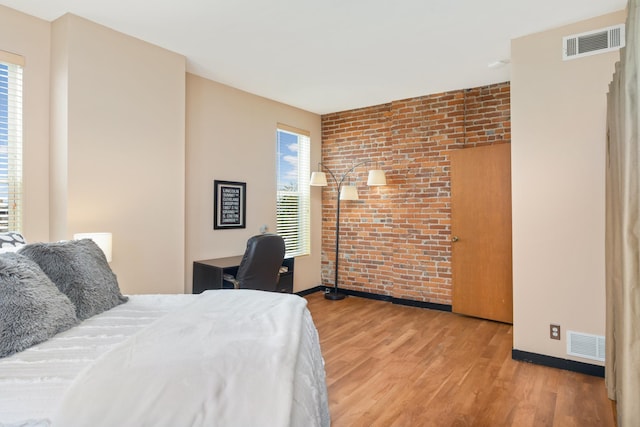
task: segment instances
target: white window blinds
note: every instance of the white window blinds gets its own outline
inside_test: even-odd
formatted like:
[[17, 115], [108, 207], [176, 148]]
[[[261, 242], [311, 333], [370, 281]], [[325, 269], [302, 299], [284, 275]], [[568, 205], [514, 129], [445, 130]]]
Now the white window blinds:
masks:
[[17, 55], [0, 51], [0, 231], [22, 231], [22, 103], [22, 82], [23, 58]]
[[286, 257], [291, 257], [310, 254], [310, 189], [309, 185], [310, 167], [310, 133], [305, 131], [279, 124], [277, 131], [277, 233], [284, 238], [286, 247]]

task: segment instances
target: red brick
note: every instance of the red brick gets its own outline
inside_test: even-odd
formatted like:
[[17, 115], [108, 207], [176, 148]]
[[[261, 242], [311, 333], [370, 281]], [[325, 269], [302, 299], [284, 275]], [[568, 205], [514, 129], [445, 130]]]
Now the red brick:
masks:
[[[507, 83], [412, 98], [360, 109], [328, 114], [322, 117], [322, 162], [340, 176], [358, 161], [369, 159], [380, 162], [387, 175], [387, 187], [366, 188], [366, 165], [360, 167], [350, 175], [359, 188], [360, 202], [341, 203], [341, 236], [340, 287], [420, 301], [451, 304], [450, 183], [449, 151], [490, 144], [510, 142], [510, 87]], [[333, 285], [336, 198], [335, 188], [323, 190], [322, 273], [324, 285]]]

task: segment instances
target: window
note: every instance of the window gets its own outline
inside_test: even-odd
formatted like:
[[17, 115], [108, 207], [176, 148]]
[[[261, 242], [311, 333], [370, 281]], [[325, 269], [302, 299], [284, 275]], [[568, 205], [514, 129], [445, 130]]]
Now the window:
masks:
[[22, 231], [22, 89], [22, 57], [12, 54], [0, 51], [0, 231]]
[[308, 132], [282, 125], [278, 125], [277, 134], [277, 233], [284, 238], [286, 247], [286, 257], [305, 255], [310, 253], [310, 222], [309, 217], [310, 195], [309, 183], [310, 167], [310, 138]]

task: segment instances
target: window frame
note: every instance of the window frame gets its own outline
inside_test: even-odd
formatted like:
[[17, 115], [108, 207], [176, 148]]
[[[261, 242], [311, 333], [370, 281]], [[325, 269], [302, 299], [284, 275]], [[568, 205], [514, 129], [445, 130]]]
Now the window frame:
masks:
[[[277, 220], [276, 233], [282, 236], [285, 241], [287, 258], [308, 255], [310, 254], [310, 210], [311, 198], [309, 182], [310, 172], [310, 159], [311, 143], [310, 132], [279, 123], [276, 130], [276, 190]], [[287, 183], [281, 181], [281, 162], [285, 161], [281, 149], [281, 132], [290, 135], [297, 137], [296, 189], [281, 190]], [[284, 217], [283, 210], [296, 209], [295, 219]], [[290, 203], [283, 204], [284, 197], [290, 197]]]
[[24, 60], [22, 56], [0, 50], [0, 88], [2, 100], [0, 115], [0, 185], [6, 188], [6, 202], [0, 202], [0, 232], [12, 231], [22, 233], [23, 184], [22, 180], [23, 120], [23, 86]]

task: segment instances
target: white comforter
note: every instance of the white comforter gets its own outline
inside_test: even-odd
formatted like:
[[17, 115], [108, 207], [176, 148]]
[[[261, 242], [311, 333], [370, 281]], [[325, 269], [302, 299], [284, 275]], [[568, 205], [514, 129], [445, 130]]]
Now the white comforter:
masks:
[[[254, 291], [230, 290], [226, 291], [210, 291], [189, 300], [194, 302], [173, 311], [115, 345], [94, 363], [88, 363], [81, 373], [61, 388], [63, 397], [45, 399], [45, 412], [34, 410], [31, 417], [14, 413], [11, 420], [2, 418], [3, 403], [20, 398], [9, 394], [6, 390], [0, 391], [0, 426], [5, 421], [18, 425], [27, 425], [27, 418], [35, 418], [34, 424], [48, 425], [52, 417], [54, 426], [293, 426], [326, 426], [330, 425], [324, 374], [317, 336], [304, 299], [295, 296]], [[24, 352], [0, 362], [0, 385], [19, 385], [20, 380], [3, 379], [3, 362], [20, 355], [24, 358]], [[47, 378], [39, 377], [46, 384]], [[12, 362], [20, 364], [19, 358]]]

